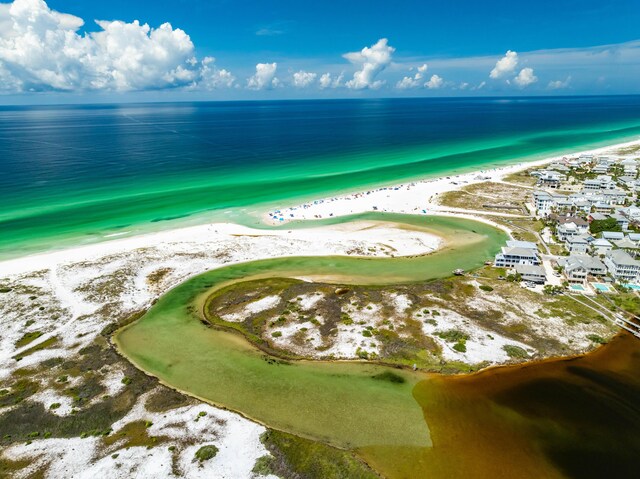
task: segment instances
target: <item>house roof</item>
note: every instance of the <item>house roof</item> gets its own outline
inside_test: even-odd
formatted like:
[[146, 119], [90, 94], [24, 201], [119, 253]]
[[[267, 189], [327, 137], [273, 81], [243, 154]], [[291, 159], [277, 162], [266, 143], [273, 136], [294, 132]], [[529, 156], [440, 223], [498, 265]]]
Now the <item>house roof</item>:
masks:
[[507, 247], [514, 248], [519, 248], [532, 249], [537, 251], [538, 247], [536, 243], [532, 242], [524, 241], [512, 240], [506, 241]]
[[606, 231], [602, 233], [602, 238], [610, 240], [620, 240], [624, 238], [624, 233], [620, 232], [614, 232]]
[[636, 243], [631, 240], [627, 237], [623, 238], [624, 239], [614, 241], [614, 243], [618, 248], [627, 249], [638, 249], [638, 247]]
[[546, 276], [544, 268], [540, 266], [528, 265], [516, 265], [515, 268], [516, 272], [522, 275], [527, 275]]
[[575, 236], [567, 239], [567, 242], [571, 244], [588, 244], [588, 241], [583, 237], [579, 236]]
[[558, 219], [558, 223], [561, 224], [573, 223], [577, 226], [588, 226], [589, 223], [587, 221], [580, 217], [574, 216], [570, 216], [566, 217], [559, 217]]
[[593, 241], [592, 245], [595, 247], [611, 247], [614, 245], [607, 240], [603, 238], [601, 238]]
[[561, 266], [564, 266], [565, 271], [569, 272], [573, 271], [577, 269], [585, 269], [591, 271], [598, 270], [602, 271], [606, 270], [605, 265], [597, 258], [592, 257], [588, 255], [571, 255], [566, 258]]
[[515, 247], [503, 247], [502, 250], [503, 255], [516, 256], [520, 256], [529, 257], [536, 256], [536, 251], [527, 248]]
[[617, 249], [619, 250], [614, 250], [610, 251], [607, 255], [616, 265], [623, 265], [640, 267], [640, 262], [634, 259], [625, 251], [621, 249]]

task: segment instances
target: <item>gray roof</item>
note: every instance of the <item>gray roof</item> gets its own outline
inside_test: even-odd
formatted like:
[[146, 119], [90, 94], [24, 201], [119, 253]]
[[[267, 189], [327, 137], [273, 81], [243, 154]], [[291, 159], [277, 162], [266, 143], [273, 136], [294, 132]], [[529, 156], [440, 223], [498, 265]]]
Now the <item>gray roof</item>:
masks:
[[640, 262], [634, 259], [625, 251], [621, 249], [613, 250], [607, 253], [607, 256], [617, 265], [624, 265], [640, 267]]
[[571, 255], [565, 259], [561, 262], [559, 259], [558, 263], [566, 269], [564, 271], [571, 272], [577, 269], [585, 269], [589, 271], [600, 271], [604, 272], [606, 269], [605, 265], [597, 258], [592, 257], [588, 255]]
[[603, 238], [601, 238], [593, 241], [592, 245], [595, 247], [612, 247], [612, 243], [611, 243], [607, 240]]
[[575, 236], [567, 239], [567, 242], [573, 244], [588, 244], [588, 243], [587, 239], [581, 236]]
[[519, 248], [532, 249], [537, 251], [538, 247], [536, 243], [527, 241], [510, 240], [506, 242], [507, 246], [507, 247], [514, 248]]
[[609, 240], [620, 240], [624, 238], [624, 233], [620, 232], [614, 232], [606, 231], [602, 233], [602, 238]]
[[627, 237], [623, 238], [624, 239], [614, 241], [614, 243], [618, 248], [627, 249], [638, 249], [638, 247], [636, 243], [631, 240]]
[[529, 257], [536, 256], [536, 251], [527, 248], [515, 247], [503, 247], [502, 252], [504, 255], [517, 256]]
[[542, 266], [526, 265], [519, 265], [521, 264], [515, 266], [516, 272], [522, 275], [527, 275], [546, 276], [545, 270]]

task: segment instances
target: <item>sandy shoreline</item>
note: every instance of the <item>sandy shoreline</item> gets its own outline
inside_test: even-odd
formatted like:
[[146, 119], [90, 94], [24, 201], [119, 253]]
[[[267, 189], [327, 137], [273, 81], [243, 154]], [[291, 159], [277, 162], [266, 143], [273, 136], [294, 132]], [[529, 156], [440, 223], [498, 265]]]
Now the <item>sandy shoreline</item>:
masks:
[[[445, 192], [458, 189], [463, 186], [486, 181], [500, 181], [507, 175], [533, 167], [542, 166], [561, 159], [568, 155], [560, 155], [531, 162], [527, 162], [486, 170], [480, 170], [463, 174], [411, 182], [316, 200], [302, 204], [264, 213], [261, 219], [268, 225], [281, 225], [291, 221], [324, 219], [368, 212], [383, 212], [408, 214], [457, 216], [485, 222], [509, 232], [505, 227], [486, 219], [476, 218], [475, 213], [491, 217], [491, 212], [481, 211], [457, 210], [453, 208], [443, 208], [435, 204], [436, 197]], [[51, 267], [57, 264], [70, 263], [136, 249], [173, 243], [206, 243], [214, 240], [219, 236], [227, 237], [235, 235], [280, 236], [290, 234], [305, 236], [302, 229], [291, 232], [280, 230], [260, 230], [230, 223], [212, 223], [185, 227], [121, 238], [114, 238], [107, 241], [50, 252], [41, 253], [0, 261], [0, 276], [8, 276]], [[640, 144], [640, 139], [628, 142], [570, 154], [574, 156], [582, 154], [600, 154]], [[338, 224], [307, 230], [329, 235], [333, 232], [345, 231], [345, 224]], [[417, 254], [414, 246], [402, 245], [407, 254]], [[371, 232], [359, 238], [364, 241], [376, 241]], [[388, 230], [379, 240], [384, 241], [388, 238]], [[428, 248], [436, 248], [433, 237]]]
[[[489, 181], [502, 181], [505, 176], [534, 167], [540, 167], [569, 156], [578, 156], [582, 154], [602, 154], [626, 147], [640, 145], [640, 139], [628, 142], [579, 152], [568, 155], [561, 155], [530, 162], [526, 162], [485, 170], [479, 170], [462, 174], [410, 182], [337, 196], [320, 199], [279, 210], [268, 211], [261, 218], [269, 225], [281, 224], [298, 220], [324, 219], [368, 212], [372, 211], [422, 215], [437, 214], [475, 213], [489, 216], [498, 214], [485, 211], [468, 211], [439, 207], [434, 201], [438, 195], [461, 188], [463, 186]], [[500, 212], [499, 216], [519, 216]]]

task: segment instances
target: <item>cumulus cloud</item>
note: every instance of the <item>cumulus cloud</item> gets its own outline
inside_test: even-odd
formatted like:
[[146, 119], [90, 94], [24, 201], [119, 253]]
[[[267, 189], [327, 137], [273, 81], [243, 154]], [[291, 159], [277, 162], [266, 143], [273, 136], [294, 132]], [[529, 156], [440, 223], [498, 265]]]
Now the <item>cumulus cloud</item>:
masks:
[[568, 87], [571, 81], [572, 76], [569, 76], [564, 80], [549, 81], [548, 88], [551, 89], [563, 89]]
[[258, 63], [256, 66], [256, 73], [247, 80], [247, 88], [254, 90], [259, 90], [270, 89], [279, 85], [279, 81], [275, 76], [277, 68], [277, 63]]
[[317, 74], [310, 72], [306, 72], [301, 70], [293, 74], [293, 85], [298, 88], [304, 88], [310, 85], [316, 80]]
[[518, 64], [518, 54], [514, 51], [508, 50], [503, 58], [497, 61], [494, 68], [490, 71], [490, 78], [495, 79], [501, 78], [505, 76], [514, 72]]
[[514, 82], [521, 87], [525, 87], [529, 85], [538, 81], [538, 78], [534, 74], [533, 69], [528, 67], [521, 70], [518, 75], [514, 78]]
[[215, 60], [213, 57], [206, 57], [201, 61], [200, 75], [200, 79], [197, 85], [193, 86], [200, 86], [206, 89], [229, 88], [234, 87], [236, 79], [228, 70], [216, 68], [214, 64]]
[[367, 88], [374, 89], [378, 88], [384, 84], [384, 81], [376, 80], [377, 75], [382, 71], [390, 64], [395, 48], [389, 46], [387, 38], [382, 38], [370, 47], [364, 47], [360, 52], [352, 52], [344, 54], [343, 57], [355, 65], [359, 66], [361, 69], [354, 73], [353, 78], [346, 82], [346, 86], [351, 89], [363, 89]]
[[433, 75], [432, 75], [429, 81], [425, 83], [425, 86], [430, 89], [437, 89], [443, 86], [444, 82], [444, 80], [439, 76], [435, 74]]
[[[215, 69], [210, 60], [200, 62], [194, 58], [194, 46], [189, 36], [182, 29], [174, 29], [168, 22], [155, 29], [136, 20], [130, 23], [119, 21], [95, 21], [100, 30], [84, 34], [77, 33], [84, 23], [81, 18], [51, 10], [44, 0], [16, 0], [8, 4], [0, 4], [0, 83], [6, 91], [43, 91], [104, 90], [121, 91], [187, 87], [193, 87], [204, 78], [204, 84], [229, 84], [229, 71]], [[222, 83], [212, 79], [225, 78]]]
[[329, 73], [324, 73], [319, 80], [319, 87], [322, 89], [332, 88], [336, 88], [341, 87], [344, 76], [342, 73], [339, 75], [334, 77]]
[[401, 89], [407, 89], [416, 88], [422, 85], [422, 81], [424, 76], [428, 68], [428, 64], [424, 64], [417, 68], [418, 71], [412, 76], [406, 76], [401, 80], [396, 83], [396, 88]]

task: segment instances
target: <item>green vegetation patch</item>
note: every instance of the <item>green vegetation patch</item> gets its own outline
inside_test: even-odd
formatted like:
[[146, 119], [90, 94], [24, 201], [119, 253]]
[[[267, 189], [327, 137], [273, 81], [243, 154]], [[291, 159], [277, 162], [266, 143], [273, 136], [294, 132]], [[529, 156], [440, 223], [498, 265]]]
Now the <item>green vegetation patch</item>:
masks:
[[594, 334], [590, 334], [586, 336], [589, 340], [597, 344], [606, 344], [607, 342], [607, 340], [598, 335]]
[[123, 447], [127, 448], [132, 447], [153, 447], [168, 440], [168, 438], [163, 436], [149, 436], [148, 429], [150, 425], [147, 421], [138, 420], [127, 424], [120, 430], [116, 433], [108, 435], [104, 439], [105, 446], [111, 446], [123, 440]]
[[469, 337], [467, 334], [461, 331], [452, 329], [447, 331], [439, 332], [437, 334], [440, 338], [448, 342], [453, 342], [466, 341]]
[[39, 389], [38, 383], [25, 378], [17, 380], [9, 389], [4, 389], [0, 391], [0, 407], [15, 405], [20, 403], [37, 392]]
[[203, 462], [211, 459], [215, 457], [219, 450], [215, 445], [205, 445], [198, 449], [195, 454], [195, 457], [198, 461]]
[[529, 355], [526, 350], [518, 346], [512, 345], [503, 345], [503, 349], [507, 354], [510, 358], [517, 359], [525, 359], [529, 357]]
[[54, 345], [58, 342], [58, 338], [54, 336], [21, 353], [12, 358], [16, 360], [19, 360], [36, 352], [50, 347]]
[[44, 333], [40, 331], [33, 331], [35, 332], [30, 332], [26, 333], [16, 342], [15, 347], [18, 348], [24, 347], [36, 339], [42, 336]]
[[314, 479], [341, 478], [358, 479], [379, 479], [378, 475], [373, 472], [365, 463], [357, 458], [353, 453], [275, 430], [269, 430], [261, 436], [261, 441], [272, 455], [259, 458], [254, 467], [254, 472], [265, 475], [271, 474], [283, 477]]

